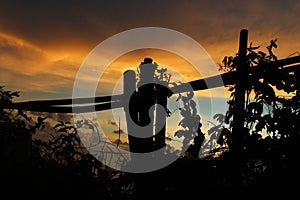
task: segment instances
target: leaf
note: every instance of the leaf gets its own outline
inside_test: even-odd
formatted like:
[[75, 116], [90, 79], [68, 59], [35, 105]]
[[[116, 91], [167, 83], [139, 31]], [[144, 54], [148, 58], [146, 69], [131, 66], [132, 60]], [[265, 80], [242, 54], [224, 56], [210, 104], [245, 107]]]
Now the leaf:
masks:
[[219, 131], [219, 126], [215, 126], [213, 127], [208, 130], [208, 134], [210, 134], [215, 133]]
[[230, 132], [227, 128], [223, 128], [221, 134], [222, 134], [228, 138], [231, 138], [231, 130]]
[[174, 136], [177, 136], [178, 138], [182, 138], [180, 137], [184, 136], [185, 132], [184, 130], [179, 130], [175, 132]]
[[182, 96], [183, 95], [179, 94], [177, 100], [176, 98], [176, 102], [180, 100]]
[[224, 121], [227, 125], [228, 124], [230, 123], [230, 119], [233, 115], [233, 112], [230, 110], [226, 112], [226, 116]]
[[184, 118], [186, 118], [192, 115], [191, 114], [189, 111], [188, 111], [184, 109], [182, 109], [181, 108], [180, 113]]
[[196, 102], [194, 100], [190, 100], [190, 105], [193, 109], [194, 108], [196, 107]]
[[223, 145], [224, 143], [224, 138], [222, 134], [221, 134], [218, 139], [217, 142], [219, 145]]
[[70, 126], [67, 128], [76, 130], [76, 127], [74, 126]]
[[220, 114], [216, 114], [213, 116], [213, 120], [214, 119], [221, 123], [224, 123], [225, 119], [225, 116], [224, 115], [219, 113]]
[[43, 122], [47, 117], [38, 117], [37, 120], [39, 124]]
[[54, 129], [60, 127], [64, 126], [60, 123], [58, 123], [53, 127]]
[[262, 129], [265, 127], [265, 123], [264, 123], [260, 121], [256, 124], [255, 129], [258, 133], [259, 132], [263, 130]]
[[261, 115], [263, 111], [263, 105], [261, 103], [255, 102], [250, 103], [247, 107], [247, 110], [248, 114], [252, 117], [257, 117], [261, 116]]
[[184, 104], [187, 104], [189, 100], [189, 98], [184, 96], [182, 96], [181, 99]]
[[169, 109], [166, 110], [167, 114], [167, 117], [171, 117], [172, 113]]
[[11, 96], [16, 97], [20, 97], [19, 92], [13, 92], [12, 91]]
[[192, 99], [194, 97], [194, 93], [195, 92], [192, 91], [188, 92], [187, 97], [188, 99]]

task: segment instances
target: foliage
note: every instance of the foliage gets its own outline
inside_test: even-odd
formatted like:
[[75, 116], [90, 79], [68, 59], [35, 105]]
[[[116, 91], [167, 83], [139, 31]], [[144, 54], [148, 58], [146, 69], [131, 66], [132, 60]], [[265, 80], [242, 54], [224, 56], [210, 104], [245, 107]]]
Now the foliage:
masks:
[[[31, 141], [32, 135], [35, 133], [36, 129], [43, 129], [43, 124], [44, 118], [38, 118], [37, 122], [32, 124], [32, 119], [26, 115], [23, 111], [19, 110], [18, 111], [5, 109], [6, 105], [12, 103], [12, 99], [19, 96], [19, 92], [5, 91], [3, 86], [0, 87], [0, 123], [1, 127], [0, 131], [0, 139], [1, 145], [0, 158], [8, 162], [0, 162], [5, 163], [2, 167], [9, 169], [11, 166], [15, 166], [21, 164], [19, 163], [28, 162], [30, 158], [32, 150]], [[7, 166], [3, 166], [6, 164]]]
[[[6, 105], [11, 104], [14, 98], [19, 96], [19, 92], [6, 91], [2, 85], [0, 88], [0, 128], [0, 178], [3, 191], [7, 192], [10, 196], [14, 196], [14, 192], [15, 188], [19, 188], [25, 194], [29, 191], [33, 190], [38, 193], [56, 196], [58, 192], [60, 196], [76, 197], [79, 195], [89, 196], [90, 193], [95, 194], [99, 193], [103, 196], [109, 196], [111, 192], [112, 182], [110, 181], [112, 174], [105, 169], [102, 164], [81, 147], [76, 128], [69, 122], [58, 122], [55, 126], [51, 127], [47, 121], [47, 117], [30, 115], [21, 110], [15, 110], [5, 109]], [[47, 141], [37, 137], [37, 133], [50, 134], [46, 132], [43, 132], [46, 128], [48, 132], [51, 128], [57, 134]]]
[[[250, 71], [248, 85], [246, 91], [246, 96], [245, 127], [248, 131], [246, 138], [250, 137], [250, 135], [258, 139], [266, 135], [273, 138], [281, 139], [299, 134], [299, 130], [297, 127], [296, 119], [298, 119], [299, 111], [299, 91], [296, 87], [299, 83], [299, 78], [297, 73], [283, 71], [281, 66], [278, 66], [273, 63], [278, 60], [277, 59], [273, 52], [273, 48], [277, 48], [277, 39], [273, 39], [267, 47], [268, 53], [257, 50], [261, 47], [252, 47], [252, 43], [251, 43], [246, 57], [247, 63], [250, 67]], [[225, 122], [232, 126], [233, 109], [235, 104], [235, 85], [229, 87], [232, 99], [228, 101], [229, 109], [226, 115]], [[238, 55], [234, 57], [224, 57], [223, 64], [220, 69], [226, 71], [234, 71], [236, 70]], [[282, 97], [275, 95], [280, 91], [287, 94], [287, 97]], [[290, 119], [290, 121], [285, 119]]]
[[[246, 94], [245, 111], [240, 110], [245, 114], [244, 130], [238, 134], [242, 134], [242, 160], [238, 163], [234, 160], [235, 165], [239, 165], [241, 174], [244, 174], [242, 179], [245, 185], [250, 188], [255, 186], [266, 187], [265, 183], [270, 186], [284, 178], [291, 178], [287, 172], [291, 171], [296, 177], [300, 174], [295, 170], [296, 162], [296, 158], [299, 152], [298, 146], [300, 141], [300, 128], [299, 124], [300, 116], [300, 103], [299, 72], [290, 72], [282, 70], [282, 66], [275, 64], [278, 59], [273, 52], [273, 48], [277, 48], [277, 39], [271, 40], [270, 45], [266, 47], [268, 51], [266, 54], [258, 49], [261, 47], [253, 47], [252, 42], [247, 50], [246, 64], [250, 66], [248, 84], [246, 88]], [[211, 128], [208, 132], [222, 132], [221, 136], [218, 141], [219, 144], [227, 144], [227, 147], [230, 151], [232, 142], [233, 112], [235, 105], [235, 85], [228, 87], [231, 94], [231, 98], [228, 102], [229, 108], [226, 115], [218, 114], [213, 116], [223, 122]], [[220, 65], [220, 71], [231, 72], [236, 71], [238, 59], [237, 53], [234, 57], [230, 57], [226, 56], [223, 60], [223, 65]], [[220, 156], [220, 159], [230, 160], [233, 154], [229, 151]], [[293, 186], [289, 185], [280, 185], [283, 191], [290, 191]], [[265, 177], [274, 176], [277, 180], [272, 183]], [[217, 147], [212, 153], [220, 152], [221, 148]], [[279, 93], [286, 94], [280, 97]]]
[[179, 138], [183, 137], [183, 146], [185, 147], [188, 145], [190, 145], [186, 155], [184, 156], [196, 158], [198, 157], [198, 153], [204, 139], [204, 135], [201, 130], [202, 125], [200, 121], [200, 116], [197, 112], [196, 103], [192, 98], [194, 97], [194, 92], [190, 91], [185, 93], [187, 95], [181, 94], [178, 95], [177, 101], [181, 102], [182, 106], [182, 107], [179, 108], [182, 118], [178, 125], [182, 127], [182, 128], [176, 131], [174, 135], [178, 137]]

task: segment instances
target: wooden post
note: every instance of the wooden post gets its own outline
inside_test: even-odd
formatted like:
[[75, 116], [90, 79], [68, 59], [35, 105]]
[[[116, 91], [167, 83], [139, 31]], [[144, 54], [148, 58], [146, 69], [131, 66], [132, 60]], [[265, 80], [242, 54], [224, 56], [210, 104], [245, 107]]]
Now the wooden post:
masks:
[[138, 125], [145, 128], [142, 134], [145, 138], [140, 141], [142, 146], [141, 152], [152, 152], [154, 147], [154, 136], [153, 138], [154, 130], [154, 115], [155, 109], [154, 111], [156, 101], [155, 94], [154, 74], [157, 67], [157, 65], [152, 63], [152, 58], [145, 58], [139, 67], [140, 75], [140, 79], [137, 85], [137, 97], [135, 105], [138, 109]]
[[136, 94], [136, 75], [134, 71], [132, 70], [128, 70], [124, 72], [123, 77], [123, 102], [127, 103], [129, 105], [124, 105], [125, 117], [127, 125], [128, 138], [129, 144], [129, 150], [132, 152], [139, 152], [140, 147], [139, 140], [140, 139], [135, 137], [131, 134], [135, 131], [134, 127], [134, 123], [137, 124], [138, 122], [138, 113], [135, 106], [134, 106]]
[[166, 144], [165, 140], [166, 134], [166, 122], [167, 102], [168, 96], [172, 95], [171, 94], [171, 91], [166, 87], [161, 85], [157, 85], [156, 88], [156, 92], [157, 94], [156, 99], [156, 103], [164, 108], [163, 109], [156, 109], [155, 113], [156, 115], [155, 127], [155, 131], [156, 135], [154, 137], [154, 150], [157, 150], [165, 146]]
[[141, 146], [141, 148], [139, 152], [152, 152], [153, 150], [153, 146], [154, 140], [153, 136], [154, 126], [153, 121], [154, 123], [154, 108], [155, 102], [154, 95], [153, 84], [148, 84], [138, 88], [136, 104], [134, 105], [138, 107], [138, 126], [143, 127], [143, 131], [141, 134], [146, 138], [141, 138], [139, 142]]
[[[140, 79], [137, 85], [134, 71], [131, 70], [124, 73], [124, 96], [125, 102], [129, 102], [129, 107], [125, 109], [128, 133], [129, 144], [130, 152], [141, 153], [145, 153], [154, 151], [154, 139], [153, 135], [154, 125], [154, 116], [156, 99], [154, 79], [154, 73], [156, 66], [152, 63], [152, 59], [145, 59], [139, 67], [140, 75]], [[155, 191], [153, 183], [153, 178], [151, 173], [139, 174], [134, 174], [133, 177], [135, 180], [134, 193], [135, 199], [140, 199], [151, 196]], [[134, 123], [140, 127], [144, 127], [141, 132], [136, 133], [136, 126], [130, 123]], [[133, 161], [136, 159], [135, 154], [131, 154], [131, 158]], [[137, 137], [136, 137], [129, 134], [134, 132]], [[141, 134], [141, 139], [137, 136]], [[131, 116], [132, 122], [130, 119]]]
[[239, 155], [243, 149], [243, 136], [245, 116], [245, 94], [248, 82], [249, 69], [249, 65], [248, 65], [246, 60], [247, 50], [248, 34], [248, 30], [244, 29], [240, 31], [240, 36], [238, 56], [237, 71], [237, 77], [235, 91], [235, 102], [233, 118], [233, 139], [232, 150], [237, 154], [235, 155]]
[[[152, 64], [152, 59], [146, 58], [139, 67], [140, 75], [140, 79], [137, 85], [136, 82], [136, 76], [135, 71], [129, 70], [124, 73], [124, 102], [130, 105], [124, 105], [124, 108], [126, 117], [128, 133], [129, 147], [131, 152], [139, 153], [152, 152], [154, 149], [154, 139], [153, 135], [154, 127], [154, 111], [156, 100], [154, 78], [154, 72], [157, 66], [154, 64]], [[137, 131], [137, 126], [143, 128]]]
[[240, 33], [239, 49], [238, 53], [237, 74], [237, 78], [235, 88], [235, 101], [233, 117], [232, 143], [232, 151], [231, 174], [234, 193], [235, 191], [237, 193], [243, 191], [243, 169], [244, 165], [242, 161], [242, 152], [244, 147], [243, 140], [244, 129], [245, 113], [245, 94], [248, 81], [249, 67], [246, 60], [247, 50], [248, 31], [244, 29]]
[[[139, 67], [140, 77], [138, 84], [136, 84], [136, 73], [132, 70], [127, 70], [124, 74], [124, 89], [123, 87], [124, 92], [123, 99], [124, 103], [129, 105], [124, 105], [124, 109], [126, 118], [128, 132], [129, 148], [131, 152], [141, 153], [146, 152], [151, 152], [160, 149], [166, 145], [165, 139], [166, 131], [166, 125], [167, 99], [172, 93], [168, 87], [163, 85], [157, 84], [154, 80], [154, 73], [157, 65], [152, 63], [152, 59], [146, 58]], [[136, 125], [144, 127], [142, 133], [136, 133]], [[164, 109], [155, 109], [155, 104], [160, 106]], [[140, 139], [137, 134], [141, 135]], [[155, 130], [156, 135], [153, 136]]]

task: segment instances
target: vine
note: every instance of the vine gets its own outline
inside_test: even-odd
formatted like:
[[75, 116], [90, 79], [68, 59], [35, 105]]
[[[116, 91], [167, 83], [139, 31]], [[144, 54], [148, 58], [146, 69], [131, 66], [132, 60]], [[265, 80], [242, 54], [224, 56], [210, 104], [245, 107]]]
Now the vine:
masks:
[[[250, 140], [256, 141], [261, 139], [264, 137], [275, 139], [282, 139], [296, 136], [299, 132], [299, 128], [295, 119], [299, 120], [299, 74], [292, 72], [287, 72], [280, 70], [282, 67], [272, 64], [277, 61], [277, 57], [274, 53], [273, 50], [278, 47], [276, 39], [270, 41], [270, 45], [266, 46], [267, 53], [259, 50], [261, 46], [252, 46], [252, 42], [247, 49], [247, 54], [246, 59], [247, 63], [250, 67], [249, 82], [246, 91], [245, 131], [244, 139], [246, 147]], [[228, 102], [229, 108], [224, 117], [224, 124], [229, 125], [229, 129], [224, 127], [220, 129], [220, 126], [215, 126], [210, 130], [223, 132], [219, 141], [225, 141], [230, 148], [233, 111], [235, 103], [235, 85], [229, 87], [230, 95], [231, 98]], [[235, 56], [225, 56], [220, 67], [219, 71], [230, 72], [236, 71], [238, 56], [236, 53]], [[276, 92], [281, 91], [289, 96], [287, 97], [280, 97]]]

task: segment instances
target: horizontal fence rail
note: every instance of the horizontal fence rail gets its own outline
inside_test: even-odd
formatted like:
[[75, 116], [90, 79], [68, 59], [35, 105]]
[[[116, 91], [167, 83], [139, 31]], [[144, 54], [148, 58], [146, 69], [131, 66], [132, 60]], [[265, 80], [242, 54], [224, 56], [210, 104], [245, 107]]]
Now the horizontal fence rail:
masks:
[[[123, 94], [111, 96], [89, 97], [83, 98], [68, 99], [46, 100], [35, 101], [19, 102], [13, 103], [5, 106], [6, 108], [11, 109], [17, 109], [31, 111], [42, 112], [65, 113], [82, 113], [89, 112], [107, 110], [122, 107], [121, 102], [120, 104]], [[84, 105], [85, 104], [95, 104], [93, 105]], [[74, 106], [77, 105], [82, 105], [80, 106]], [[73, 109], [72, 104], [74, 107]]]
[[[18, 102], [5, 105], [5, 108], [10, 109], [17, 109], [21, 110], [41, 112], [64, 113], [84, 113], [88, 112], [101, 111], [123, 107], [123, 94], [116, 94], [118, 95], [108, 96], [91, 97], [68, 99], [44, 100], [34, 101]], [[183, 83], [177, 86], [171, 88], [173, 94], [176, 94], [186, 92], [191, 89], [195, 91], [204, 90], [219, 87], [227, 86], [235, 84], [237, 76], [237, 71], [233, 71], [206, 78], [195, 80], [187, 83]], [[263, 64], [251, 68], [249, 72], [249, 76], [255, 76], [262, 79], [265, 74], [279, 69], [283, 72], [292, 72], [300, 70], [300, 56], [295, 56]], [[206, 83], [210, 83], [209, 88]], [[83, 105], [85, 104], [94, 104], [92, 105]]]

